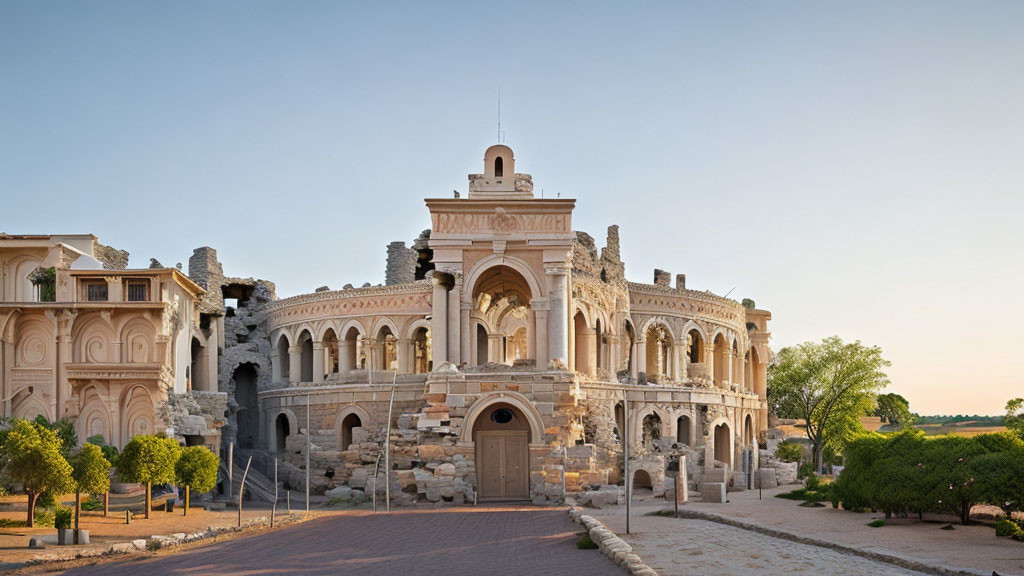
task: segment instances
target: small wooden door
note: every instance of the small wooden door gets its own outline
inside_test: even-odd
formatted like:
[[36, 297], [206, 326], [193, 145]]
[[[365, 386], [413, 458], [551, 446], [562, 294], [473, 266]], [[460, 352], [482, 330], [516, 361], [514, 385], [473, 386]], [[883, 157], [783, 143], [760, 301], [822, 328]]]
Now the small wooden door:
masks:
[[529, 499], [529, 485], [528, 478], [529, 464], [528, 431], [503, 431], [481, 430], [476, 433], [476, 452], [479, 494], [480, 500], [522, 500]]

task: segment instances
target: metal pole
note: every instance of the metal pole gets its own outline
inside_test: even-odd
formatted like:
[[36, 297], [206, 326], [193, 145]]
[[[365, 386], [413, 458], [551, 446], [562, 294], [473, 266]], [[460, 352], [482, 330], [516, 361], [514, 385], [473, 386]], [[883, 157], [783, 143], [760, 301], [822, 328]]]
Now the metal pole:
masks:
[[243, 503], [244, 485], [245, 481], [251, 462], [252, 456], [249, 456], [248, 460], [247, 465], [243, 474], [238, 494], [238, 526], [240, 527], [242, 524], [242, 513]]
[[274, 483], [275, 487], [274, 494], [274, 501], [272, 507], [272, 511], [270, 524], [272, 528], [274, 527], [276, 514], [276, 508], [278, 501], [278, 460], [276, 457], [274, 460]]
[[624, 442], [624, 461], [626, 500], [626, 533], [630, 535], [630, 518], [631, 496], [631, 487], [632, 483], [631, 478], [629, 462], [629, 419], [628, 396], [628, 390], [624, 390], [624, 430], [623, 434]]
[[564, 503], [566, 499], [566, 477], [567, 455], [567, 449], [564, 445], [562, 448], [562, 464], [563, 468], [562, 473], [562, 503]]
[[306, 512], [309, 513], [310, 507], [310, 437], [311, 433], [310, 424], [310, 396], [307, 392], [306, 398], [307, 404], [306, 433]]
[[[397, 370], [393, 377], [393, 381], [390, 398], [388, 415], [386, 425], [385, 452], [385, 475], [386, 497], [386, 511], [390, 512], [390, 446], [391, 424], [393, 405], [395, 395], [395, 391], [397, 383]], [[376, 493], [376, 477], [375, 482], [374, 490]]]
[[233, 491], [233, 442], [229, 442], [228, 451], [228, 461], [227, 465], [228, 481], [228, 489], [227, 494], [230, 495]]

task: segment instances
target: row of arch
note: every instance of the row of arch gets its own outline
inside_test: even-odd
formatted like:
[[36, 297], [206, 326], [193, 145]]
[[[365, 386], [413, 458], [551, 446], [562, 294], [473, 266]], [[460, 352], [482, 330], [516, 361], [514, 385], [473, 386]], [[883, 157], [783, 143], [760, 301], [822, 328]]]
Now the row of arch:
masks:
[[[97, 313], [80, 316], [75, 320], [70, 334], [73, 342], [71, 362], [80, 363], [152, 363], [160, 361], [155, 343], [156, 328], [150, 319], [136, 315], [121, 315], [109, 317]], [[42, 315], [32, 315], [19, 317], [14, 332], [17, 336], [15, 366], [36, 367], [50, 365], [53, 361], [55, 352], [56, 328], [53, 321]]]
[[[699, 448], [698, 433], [695, 421], [690, 414], [677, 414], [671, 416], [653, 406], [648, 406], [637, 410], [630, 423], [630, 433], [631, 443], [639, 443], [651, 451], [662, 438], [672, 438], [675, 443], [693, 448]], [[752, 448], [757, 441], [756, 427], [753, 415], [748, 413], [742, 417], [741, 437], [734, 437], [733, 423], [725, 418], [718, 418], [710, 425], [707, 452], [714, 460], [733, 466], [736, 455], [733, 448], [737, 441], [743, 448]], [[623, 402], [617, 402], [612, 411], [617, 433], [625, 428]]]
[[[404, 373], [423, 374], [432, 370], [430, 327], [428, 320], [420, 319], [411, 322], [402, 333], [392, 319], [382, 316], [377, 321], [372, 332], [368, 333], [360, 322], [353, 320], [344, 323], [340, 329], [327, 323], [316, 329], [309, 325], [301, 325], [292, 333], [283, 329], [277, 335], [272, 354], [273, 380], [297, 383], [322, 382], [332, 374], [340, 374], [353, 370], [392, 370]], [[403, 339], [397, 334], [406, 334]]]

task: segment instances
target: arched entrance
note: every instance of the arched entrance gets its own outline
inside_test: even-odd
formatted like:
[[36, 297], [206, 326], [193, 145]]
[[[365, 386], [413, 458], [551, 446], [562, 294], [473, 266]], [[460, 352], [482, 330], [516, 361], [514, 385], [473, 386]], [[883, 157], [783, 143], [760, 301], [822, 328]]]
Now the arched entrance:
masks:
[[529, 500], [529, 454], [530, 428], [526, 416], [515, 406], [501, 402], [487, 407], [473, 422], [473, 438], [475, 445], [479, 500]]
[[691, 445], [690, 434], [690, 418], [685, 415], [678, 417], [677, 424], [677, 435], [676, 439], [679, 444], [689, 446]]
[[[500, 264], [486, 268], [477, 274], [471, 273], [466, 288], [471, 291], [473, 305], [469, 311], [469, 319], [478, 326], [466, 341], [470, 345], [469, 360], [479, 366], [489, 362], [500, 363], [512, 363], [516, 359], [526, 359], [535, 358], [533, 337], [529, 328], [534, 324], [534, 315], [530, 305], [531, 299], [536, 297], [530, 283], [522, 273], [510, 265]], [[508, 353], [510, 341], [520, 339], [516, 345], [518, 358], [512, 358]], [[521, 334], [517, 334], [520, 327], [527, 328]]]
[[356, 428], [362, 428], [362, 423], [360, 417], [354, 413], [349, 414], [342, 420], [340, 434], [339, 450], [346, 451], [353, 442], [353, 430]]
[[276, 445], [275, 447], [277, 451], [284, 451], [286, 448], [286, 440], [290, 433], [290, 425], [287, 417], [283, 412], [277, 416], [275, 423], [275, 431]]
[[653, 483], [650, 474], [646, 471], [642, 469], [638, 469], [634, 474], [631, 490], [643, 489], [650, 490], [653, 488]]
[[248, 362], [240, 365], [236, 368], [233, 374], [235, 400], [238, 406], [236, 410], [236, 423], [237, 427], [236, 438], [239, 448], [251, 449], [259, 447], [259, 412], [257, 382], [258, 371], [253, 364]]
[[732, 447], [730, 430], [728, 424], [723, 423], [715, 427], [714, 432], [714, 447], [713, 454], [716, 461], [722, 462], [731, 467], [733, 465], [732, 458]]

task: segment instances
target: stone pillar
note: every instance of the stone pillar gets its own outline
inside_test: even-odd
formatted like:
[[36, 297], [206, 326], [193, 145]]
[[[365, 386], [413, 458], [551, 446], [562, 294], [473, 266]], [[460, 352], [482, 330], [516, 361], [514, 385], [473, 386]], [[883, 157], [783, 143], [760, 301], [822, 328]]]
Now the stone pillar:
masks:
[[713, 343], [705, 345], [705, 352], [704, 357], [705, 361], [706, 373], [716, 387], [719, 384], [715, 380], [715, 348]]
[[592, 329], [588, 327], [584, 335], [588, 344], [588, 351], [586, 373], [592, 376], [596, 376], [598, 373], [598, 348], [601, 344], [598, 339], [596, 330]]
[[670, 377], [674, 380], [679, 381], [685, 378], [685, 344], [674, 344], [672, 353], [673, 361], [673, 371]]
[[289, 382], [293, 384], [297, 384], [301, 382], [301, 371], [302, 373], [301, 359], [302, 345], [292, 345], [288, 347], [289, 355]]
[[460, 362], [469, 365], [473, 364], [474, 360], [472, 356], [472, 338], [475, 336], [470, 329], [470, 314], [472, 306], [472, 302], [464, 297], [460, 303], [459, 311], [460, 323], [460, 340], [459, 344], [460, 352]]
[[646, 360], [646, 341], [642, 339], [638, 339], [636, 342], [636, 351], [634, 360], [635, 360], [637, 379], [642, 371], [645, 375], [647, 371]]
[[502, 339], [503, 335], [499, 334], [490, 334], [488, 337], [488, 357], [492, 362], [499, 363], [504, 361], [503, 355]]
[[727, 354], [725, 359], [727, 363], [725, 374], [725, 378], [726, 382], [725, 386], [728, 390], [729, 387], [730, 389], [733, 382], [733, 368], [735, 361], [735, 357], [731, 347]]
[[11, 376], [14, 359], [14, 344], [6, 335], [0, 341], [0, 359], [2, 359], [2, 382], [3, 404], [3, 415], [8, 418], [12, 416], [12, 395], [13, 385]]
[[277, 347], [275, 346], [272, 350], [270, 355], [272, 370], [272, 382], [277, 383], [282, 380], [281, 371], [281, 361]]
[[461, 315], [456, 312], [461, 310], [461, 301], [463, 279], [461, 274], [455, 274], [453, 280], [453, 287], [448, 293], [448, 301], [447, 305], [448, 315], [448, 353], [449, 361], [457, 365], [462, 361], [461, 344], [461, 325], [462, 327]]
[[549, 318], [548, 302], [545, 300], [531, 300], [531, 309], [533, 313], [535, 321], [534, 332], [534, 344], [536, 365], [537, 369], [543, 370], [547, 369], [549, 362], [549, 351], [548, 334]]
[[536, 320], [536, 314], [532, 306], [528, 308], [527, 317], [527, 326], [526, 324], [527, 341], [526, 356], [528, 358], [536, 360], [536, 330], [535, 326]]
[[557, 360], [568, 366], [569, 351], [568, 344], [567, 269], [565, 265], [549, 265], [544, 267], [548, 278], [549, 288], [549, 301], [550, 313], [548, 319], [549, 362]]
[[352, 359], [355, 353], [356, 342], [345, 339], [338, 342], [339, 364], [339, 373], [345, 373], [356, 368]]
[[325, 363], [324, 356], [324, 346], [322, 341], [314, 341], [313, 344], [312, 360], [313, 366], [313, 372], [312, 377], [313, 383], [322, 384], [324, 381]]
[[412, 373], [411, 364], [410, 359], [414, 359], [416, 353], [412, 349], [412, 339], [406, 338], [399, 338], [396, 343], [396, 355], [398, 370], [400, 374]]
[[434, 367], [438, 367], [449, 359], [448, 348], [448, 289], [443, 274], [435, 272], [431, 280], [433, 285], [431, 330], [432, 348]]
[[56, 418], [61, 419], [67, 416], [67, 403], [70, 398], [71, 387], [67, 377], [66, 364], [72, 362], [73, 356], [73, 341], [71, 337], [71, 332], [73, 321], [77, 313], [70, 311], [64, 311], [57, 317], [57, 340], [56, 377], [57, 407]]

